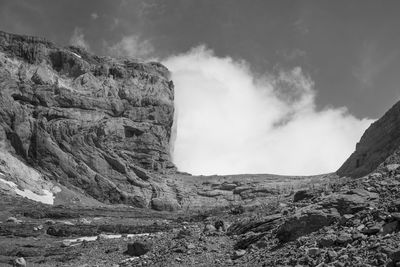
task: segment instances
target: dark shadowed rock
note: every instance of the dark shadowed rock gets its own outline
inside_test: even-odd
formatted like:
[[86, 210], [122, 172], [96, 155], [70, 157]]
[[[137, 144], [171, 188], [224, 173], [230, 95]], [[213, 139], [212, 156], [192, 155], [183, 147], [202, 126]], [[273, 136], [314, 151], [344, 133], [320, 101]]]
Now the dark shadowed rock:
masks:
[[140, 256], [145, 254], [151, 250], [152, 246], [152, 244], [148, 242], [134, 242], [128, 244], [128, 248], [126, 252], [128, 255], [133, 256]]
[[327, 234], [327, 235], [322, 237], [318, 240], [318, 244], [322, 247], [328, 247], [333, 246], [336, 240], [337, 240], [337, 236], [333, 234]]
[[178, 239], [182, 239], [187, 237], [191, 237], [192, 236], [192, 232], [188, 229], [184, 229], [180, 230], [175, 238]]
[[294, 240], [301, 236], [305, 235], [320, 229], [325, 226], [330, 225], [341, 218], [339, 214], [336, 209], [323, 209], [316, 205], [311, 205], [298, 210], [295, 214], [291, 216], [283, 222], [283, 224], [279, 226], [276, 235], [279, 240], [283, 242]]
[[399, 227], [399, 223], [398, 221], [395, 221], [391, 222], [384, 224], [382, 228], [382, 232], [381, 234], [383, 235], [390, 234], [396, 231], [396, 229], [397, 231]]
[[282, 215], [280, 214], [275, 214], [271, 215], [257, 218], [250, 218], [244, 219], [232, 224], [227, 230], [227, 234], [230, 235], [238, 235], [246, 233], [250, 231], [257, 233], [258, 232], [264, 232], [269, 230], [281, 222]]
[[220, 220], [217, 220], [214, 224], [215, 227], [217, 231], [224, 231], [226, 230], [224, 221]]
[[371, 235], [376, 234], [380, 232], [382, 228], [382, 226], [378, 224], [374, 224], [370, 226], [363, 229], [362, 228], [362, 233], [367, 235]]
[[397, 102], [390, 110], [386, 112], [382, 118], [375, 122], [366, 130], [361, 139], [357, 144], [355, 151], [340, 168], [337, 172], [338, 175], [343, 176], [360, 177], [374, 171], [380, 165], [383, 163], [392, 164], [400, 163], [399, 149], [400, 145], [400, 102]]
[[315, 197], [315, 193], [309, 190], [300, 190], [296, 192], [295, 193], [293, 197], [293, 201], [296, 202], [307, 199], [311, 199], [311, 198]]
[[254, 244], [262, 239], [265, 235], [265, 233], [257, 233], [249, 232], [245, 235], [241, 236], [234, 246], [234, 249], [246, 249], [252, 244]]

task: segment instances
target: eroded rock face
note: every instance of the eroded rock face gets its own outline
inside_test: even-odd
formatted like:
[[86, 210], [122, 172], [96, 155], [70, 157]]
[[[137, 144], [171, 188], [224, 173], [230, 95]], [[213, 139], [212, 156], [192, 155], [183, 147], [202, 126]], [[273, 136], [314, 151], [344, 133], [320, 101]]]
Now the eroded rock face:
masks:
[[0, 32], [0, 149], [13, 154], [42, 173], [47, 179], [55, 181], [64, 186], [81, 192], [105, 203], [122, 203], [142, 207], [149, 206], [152, 198], [163, 196], [163, 188], [157, 174], [172, 172], [175, 168], [169, 154], [174, 108], [173, 104], [174, 90], [168, 69], [158, 63], [142, 63], [130, 60], [118, 60], [106, 57], [98, 57], [78, 48], [61, 48], [41, 38], [21, 36]]
[[341, 176], [360, 177], [370, 173], [376, 169], [380, 164], [391, 164], [400, 162], [400, 102], [398, 102], [381, 118], [370, 126], [366, 131], [357, 145], [355, 151], [345, 163], [341, 167], [336, 173]]

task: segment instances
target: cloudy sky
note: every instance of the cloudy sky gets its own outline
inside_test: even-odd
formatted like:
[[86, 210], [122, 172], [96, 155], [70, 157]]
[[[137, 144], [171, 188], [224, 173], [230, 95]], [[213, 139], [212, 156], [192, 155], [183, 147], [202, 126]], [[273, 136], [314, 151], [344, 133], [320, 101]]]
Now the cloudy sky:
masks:
[[181, 170], [205, 174], [251, 172], [272, 172], [286, 174], [307, 174], [334, 171], [354, 149], [355, 143], [372, 120], [378, 118], [400, 98], [399, 82], [400, 59], [400, 20], [398, 13], [400, 2], [395, 0], [355, 0], [351, 1], [305, 0], [246, 1], [242, 0], [150, 0], [144, 1], [108, 0], [0, 0], [0, 30], [17, 33], [42, 36], [62, 45], [72, 44], [82, 46], [97, 54], [160, 60], [171, 69], [176, 87], [178, 130], [174, 153], [175, 161]]

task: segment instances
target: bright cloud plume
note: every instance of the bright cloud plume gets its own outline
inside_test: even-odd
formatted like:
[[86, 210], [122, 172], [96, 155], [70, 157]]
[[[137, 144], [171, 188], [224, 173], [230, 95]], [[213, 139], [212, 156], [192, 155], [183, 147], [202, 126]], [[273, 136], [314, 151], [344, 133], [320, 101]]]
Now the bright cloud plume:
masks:
[[70, 43], [71, 45], [83, 48], [89, 51], [90, 49], [90, 47], [88, 43], [85, 39], [85, 34], [84, 34], [82, 29], [78, 27], [76, 28], [75, 28], [72, 35], [70, 39]]
[[147, 40], [143, 40], [137, 35], [130, 35], [128, 36], [124, 36], [119, 42], [114, 44], [108, 48], [108, 54], [109, 54], [115, 57], [121, 57], [142, 58], [147, 58], [154, 52], [154, 48], [152, 44]]
[[171, 70], [175, 86], [175, 93], [177, 124], [177, 133], [173, 155], [174, 161], [179, 170], [197, 174], [273, 173], [292, 175], [308, 175], [335, 171], [351, 153], [362, 134], [372, 121], [368, 119], [360, 120], [349, 114], [345, 108], [327, 108], [320, 111], [316, 110], [314, 83], [299, 67], [274, 74], [268, 74], [261, 78], [254, 76], [245, 62], [235, 60], [229, 57], [222, 58], [214, 55], [212, 51], [200, 46], [186, 53], [170, 57], [162, 62]]

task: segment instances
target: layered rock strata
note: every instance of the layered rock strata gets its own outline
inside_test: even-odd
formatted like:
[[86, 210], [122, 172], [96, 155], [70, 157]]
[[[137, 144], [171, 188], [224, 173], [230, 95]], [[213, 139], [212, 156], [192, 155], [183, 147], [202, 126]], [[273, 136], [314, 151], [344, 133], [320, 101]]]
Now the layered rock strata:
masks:
[[[163, 185], [159, 175], [176, 170], [169, 154], [174, 111], [174, 87], [167, 68], [156, 62], [143, 63], [133, 60], [95, 56], [82, 49], [74, 47], [61, 47], [41, 38], [17, 35], [0, 32], [0, 151], [5, 155], [32, 167], [42, 174], [42, 178], [82, 193], [105, 203], [122, 203], [142, 207], [150, 206], [152, 200], [162, 198]], [[12, 177], [7, 178], [20, 185], [21, 181], [17, 181]]]

